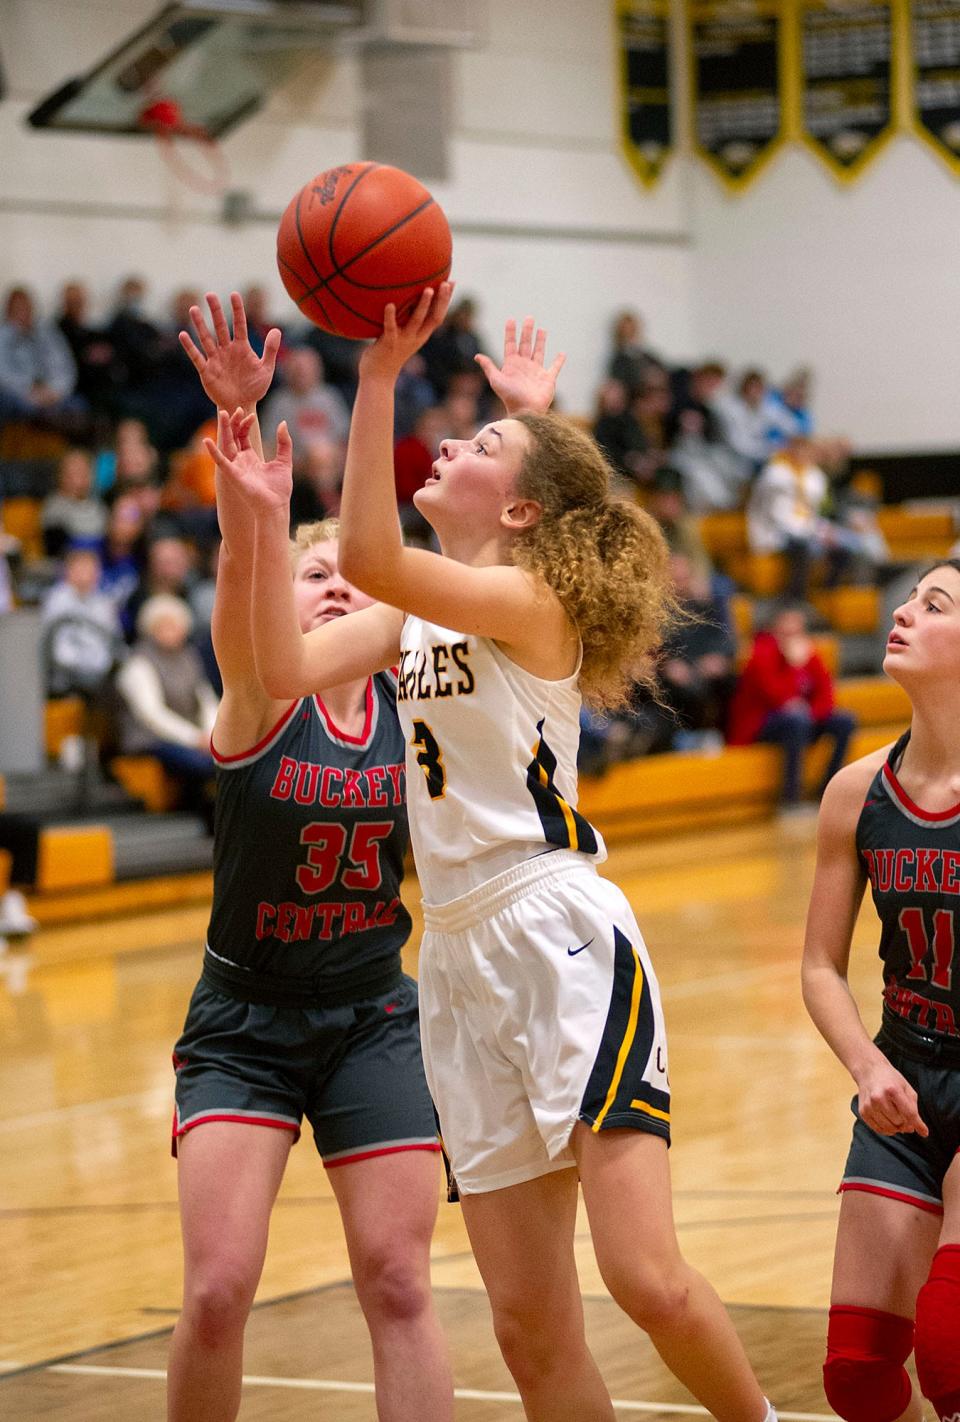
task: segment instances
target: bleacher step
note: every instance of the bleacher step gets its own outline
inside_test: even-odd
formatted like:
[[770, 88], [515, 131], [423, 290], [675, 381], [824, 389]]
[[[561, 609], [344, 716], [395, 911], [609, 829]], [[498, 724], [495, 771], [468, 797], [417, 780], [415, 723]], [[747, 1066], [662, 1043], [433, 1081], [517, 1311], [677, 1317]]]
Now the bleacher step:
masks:
[[[34, 774], [25, 775], [15, 774], [4, 775], [5, 793], [3, 809], [11, 814], [64, 815], [79, 818], [99, 817], [107, 813], [116, 814], [141, 811], [143, 805], [121, 786], [103, 779], [99, 775], [91, 776], [88, 786], [83, 785], [84, 773], [53, 767]], [[83, 810], [78, 809], [83, 802]]]

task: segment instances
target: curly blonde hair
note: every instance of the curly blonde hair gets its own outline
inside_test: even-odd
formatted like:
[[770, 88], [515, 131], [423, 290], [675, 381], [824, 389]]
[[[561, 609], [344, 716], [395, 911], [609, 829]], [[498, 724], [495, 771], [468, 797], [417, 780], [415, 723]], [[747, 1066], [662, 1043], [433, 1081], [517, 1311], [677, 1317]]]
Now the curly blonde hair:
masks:
[[565, 419], [551, 415], [522, 414], [516, 417], [532, 437], [516, 483], [519, 495], [538, 501], [544, 511], [537, 524], [516, 536], [515, 563], [539, 576], [554, 592], [578, 632], [584, 650], [580, 679], [584, 700], [596, 709], [612, 709], [629, 701], [631, 688], [638, 683], [653, 689], [654, 654], [677, 607], [671, 588], [666, 541], [656, 521], [636, 505], [610, 495], [610, 467], [593, 439]]
[[295, 572], [301, 557], [311, 548], [318, 543], [338, 540], [340, 533], [340, 520], [334, 517], [328, 517], [324, 519], [298, 525], [290, 540], [291, 571]]

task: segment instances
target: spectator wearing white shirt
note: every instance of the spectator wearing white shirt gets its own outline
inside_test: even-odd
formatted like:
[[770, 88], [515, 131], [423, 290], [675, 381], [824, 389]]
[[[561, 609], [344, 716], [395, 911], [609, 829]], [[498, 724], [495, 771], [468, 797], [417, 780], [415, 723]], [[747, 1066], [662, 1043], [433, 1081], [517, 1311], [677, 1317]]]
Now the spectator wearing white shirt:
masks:
[[181, 784], [184, 804], [210, 819], [211, 803], [208, 787], [215, 767], [210, 751], [210, 739], [219, 701], [207, 678], [198, 650], [188, 641], [194, 620], [187, 603], [168, 594], [158, 594], [145, 601], [137, 617], [138, 639], [115, 682], [123, 702], [120, 737], [123, 754], [153, 754]]
[[747, 507], [747, 529], [750, 548], [754, 553], [783, 553], [789, 560], [788, 598], [801, 600], [806, 597], [811, 564], [815, 558], [826, 554], [829, 564], [828, 583], [835, 583], [848, 556], [842, 533], [823, 513], [829, 486], [826, 474], [815, 462], [812, 442], [804, 437], [794, 437], [764, 468], [753, 485]]

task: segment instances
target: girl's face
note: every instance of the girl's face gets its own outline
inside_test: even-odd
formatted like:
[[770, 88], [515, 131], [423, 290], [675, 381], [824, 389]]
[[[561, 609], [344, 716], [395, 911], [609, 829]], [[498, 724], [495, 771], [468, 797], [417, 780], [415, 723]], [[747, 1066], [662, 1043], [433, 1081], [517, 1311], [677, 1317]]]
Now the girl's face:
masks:
[[302, 554], [294, 572], [294, 596], [300, 628], [304, 633], [333, 619], [372, 605], [374, 600], [343, 579], [338, 570], [338, 544], [336, 539], [315, 543]]
[[524, 426], [515, 420], [503, 419], [484, 426], [472, 439], [445, 439], [441, 441], [439, 455], [425, 484], [414, 496], [415, 506], [438, 531], [449, 523], [481, 530], [487, 527], [492, 531], [499, 527], [502, 511], [515, 498], [517, 481], [530, 437]]
[[893, 679], [908, 686], [919, 680], [948, 680], [955, 687], [960, 670], [960, 573], [949, 565], [935, 568], [923, 578], [907, 600], [894, 611], [894, 626], [889, 636], [883, 668]]

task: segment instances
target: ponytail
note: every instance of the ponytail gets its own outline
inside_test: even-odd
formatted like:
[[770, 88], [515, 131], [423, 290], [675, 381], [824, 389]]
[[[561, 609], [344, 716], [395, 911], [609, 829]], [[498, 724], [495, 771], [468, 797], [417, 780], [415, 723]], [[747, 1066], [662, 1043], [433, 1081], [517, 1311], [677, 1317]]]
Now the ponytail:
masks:
[[671, 590], [666, 541], [657, 523], [637, 506], [608, 494], [610, 469], [594, 441], [571, 424], [552, 416], [520, 415], [519, 420], [533, 437], [518, 478], [518, 492], [539, 502], [544, 510], [538, 523], [518, 536], [515, 546], [516, 563], [539, 576], [553, 590], [578, 633], [584, 650], [580, 678], [584, 700], [596, 709], [610, 709], [626, 704], [636, 683], [652, 687], [654, 654], [677, 607]]

